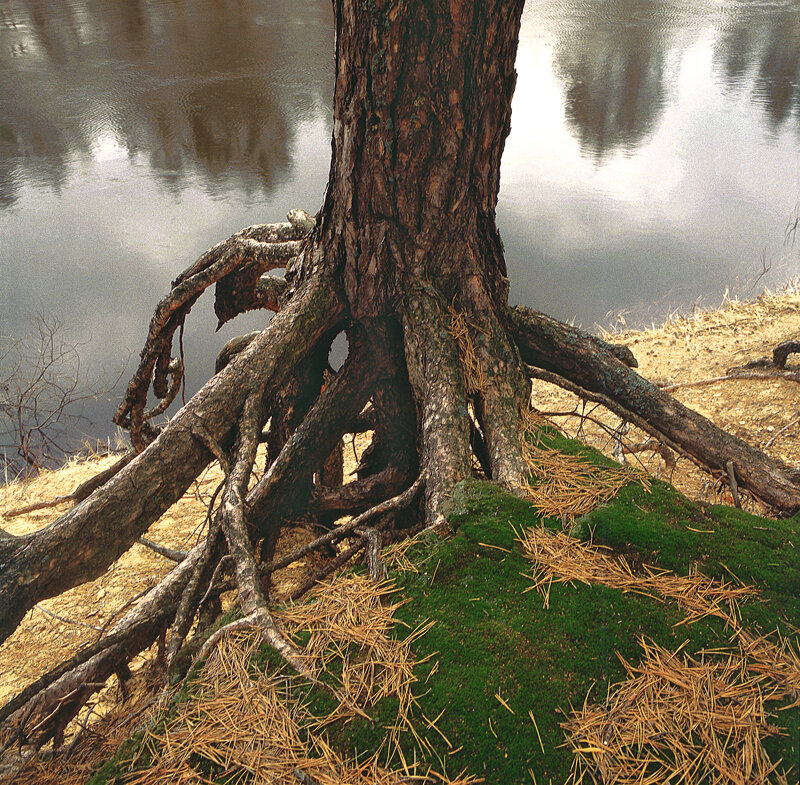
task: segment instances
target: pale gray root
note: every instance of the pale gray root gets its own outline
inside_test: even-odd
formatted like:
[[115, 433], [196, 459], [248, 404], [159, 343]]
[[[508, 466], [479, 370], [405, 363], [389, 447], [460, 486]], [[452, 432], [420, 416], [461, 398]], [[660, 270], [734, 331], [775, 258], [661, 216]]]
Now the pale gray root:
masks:
[[266, 642], [271, 646], [299, 673], [313, 679], [314, 675], [307, 666], [301, 654], [284, 636], [269, 611], [244, 514], [247, 487], [255, 461], [265, 415], [262, 397], [257, 391], [246, 400], [239, 424], [239, 433], [235, 448], [236, 456], [221, 497], [219, 513], [229, 552], [233, 559], [240, 606], [245, 617], [223, 627], [212, 635], [201, 649], [199, 656], [204, 656], [221, 637], [232, 630], [248, 626], [257, 628]]
[[409, 379], [417, 406], [418, 430], [421, 436], [420, 455], [421, 465], [426, 472], [425, 507], [426, 524], [441, 533], [449, 531], [444, 507], [454, 485], [471, 475], [469, 418], [463, 373], [455, 339], [449, 331], [449, 320], [436, 296], [422, 287], [414, 285], [409, 289], [403, 315], [404, 342]]
[[[220, 531], [220, 523], [217, 518], [209, 527], [209, 531], [205, 541], [205, 547], [201, 558], [197, 564], [185, 588], [181, 594], [180, 601], [169, 631], [169, 637], [166, 649], [166, 664], [169, 671], [184, 642], [189, 631], [198, 605], [198, 595], [202, 588], [203, 581], [208, 578], [208, 571], [212, 557], [216, 553]], [[213, 506], [215, 497], [212, 497], [209, 507], [209, 517]]]
[[183, 561], [187, 555], [186, 551], [171, 548], [155, 542], [144, 537], [139, 537], [137, 543], [172, 561], [179, 563]]
[[204, 540], [189, 551], [185, 559], [139, 600], [137, 604], [111, 628], [105, 637], [109, 639], [109, 645], [65, 672], [52, 682], [44, 684], [30, 698], [14, 708], [17, 699], [10, 701], [4, 709], [13, 708], [13, 712], [8, 717], [8, 723], [21, 731], [22, 738], [37, 747], [49, 739], [58, 737], [68, 722], [75, 716], [91, 695], [103, 687], [110, 676], [124, 668], [130, 660], [153, 643], [164, 626], [169, 623], [169, 617], [202, 557], [205, 546]]
[[471, 339], [482, 370], [481, 389], [477, 391], [477, 415], [480, 422], [491, 469], [491, 479], [514, 491], [525, 485], [527, 470], [520, 439], [522, 427], [521, 415], [530, 405], [530, 382], [522, 370], [522, 362], [517, 349], [509, 341], [505, 330], [498, 320], [481, 280], [475, 275], [466, 278], [461, 289]]
[[380, 581], [386, 576], [386, 569], [381, 558], [381, 537], [378, 531], [374, 529], [368, 529], [362, 535], [367, 543], [366, 546], [365, 563], [371, 579], [375, 581]]

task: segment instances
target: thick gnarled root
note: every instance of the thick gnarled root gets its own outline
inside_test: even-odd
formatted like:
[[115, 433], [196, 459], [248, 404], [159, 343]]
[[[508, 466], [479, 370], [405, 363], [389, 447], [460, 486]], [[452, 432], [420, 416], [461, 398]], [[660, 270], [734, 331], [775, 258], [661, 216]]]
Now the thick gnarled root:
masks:
[[552, 375], [555, 382], [562, 378], [575, 389], [581, 389], [601, 402], [608, 401], [613, 411], [630, 414], [627, 418], [652, 435], [663, 439], [669, 447], [687, 456], [717, 477], [726, 478], [733, 472], [739, 488], [744, 488], [768, 505], [779, 511], [790, 514], [800, 509], [800, 472], [767, 455], [738, 438], [718, 428], [706, 418], [690, 409], [631, 369], [635, 364], [628, 350], [616, 347], [529, 309], [518, 307], [510, 312], [510, 324], [524, 361]]
[[469, 419], [464, 379], [456, 341], [449, 329], [449, 320], [436, 297], [424, 290], [415, 290], [408, 299], [404, 314], [404, 341], [409, 380], [417, 403], [418, 414], [421, 464], [426, 472], [425, 521], [437, 531], [446, 532], [448, 528], [445, 512], [446, 501], [455, 484], [471, 474]]

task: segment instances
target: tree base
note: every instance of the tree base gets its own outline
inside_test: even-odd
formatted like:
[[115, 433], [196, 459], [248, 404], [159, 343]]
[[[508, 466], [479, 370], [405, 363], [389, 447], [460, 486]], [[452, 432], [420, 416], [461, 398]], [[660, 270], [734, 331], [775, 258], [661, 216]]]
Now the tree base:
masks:
[[[206, 617], [222, 587], [236, 586], [242, 617], [235, 625], [255, 626], [288, 663], [304, 674], [303, 660], [276, 625], [270, 611], [270, 575], [276, 565], [259, 562], [257, 550], [270, 555], [281, 528], [297, 519], [329, 526], [342, 514], [356, 515], [349, 527], [335, 529], [314, 547], [357, 533], [348, 557], [424, 524], [444, 536], [449, 530], [444, 510], [456, 484], [478, 473], [510, 489], [525, 488], [528, 471], [521, 437], [530, 407], [529, 377], [544, 377], [614, 410], [672, 449], [787, 514], [800, 509], [800, 474], [717, 428], [638, 375], [632, 353], [525, 308], [508, 309], [498, 297], [497, 281], [471, 273], [438, 289], [425, 280], [406, 280], [387, 315], [357, 316], [336, 278], [335, 251], [309, 232], [314, 223], [297, 210], [286, 224], [247, 228], [208, 252], [178, 278], [155, 312], [141, 360], [115, 420], [128, 427], [139, 454], [59, 520], [34, 536], [2, 538], [0, 635], [5, 639], [34, 604], [100, 574], [176, 500], [211, 460], [217, 460], [225, 477], [208, 509], [208, 536], [105, 637], [10, 702], [0, 714], [14, 725], [16, 737], [37, 746], [60, 736], [67, 722], [111, 673], [125, 674], [128, 661], [169, 629], [165, 657], [175, 662], [196, 616]], [[211, 381], [162, 429], [151, 426], [154, 417], [166, 409], [182, 383], [183, 361], [171, 357], [172, 343], [194, 301], [214, 283], [221, 321], [256, 306], [278, 309], [265, 331], [226, 347]], [[343, 484], [340, 455], [343, 435], [367, 428], [374, 434], [353, 482]], [[334, 373], [326, 362], [331, 342], [340, 331], [347, 335], [350, 352], [342, 369]], [[270, 461], [264, 475], [254, 482], [257, 448], [265, 439]], [[262, 275], [278, 262], [287, 266], [286, 282]], [[146, 410], [150, 388], [161, 400]]]

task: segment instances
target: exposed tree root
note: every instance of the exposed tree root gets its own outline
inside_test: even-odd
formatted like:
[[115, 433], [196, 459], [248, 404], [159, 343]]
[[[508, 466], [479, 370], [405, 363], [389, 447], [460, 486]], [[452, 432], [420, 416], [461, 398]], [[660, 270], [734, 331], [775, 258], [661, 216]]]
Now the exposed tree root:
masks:
[[[175, 280], [169, 294], [158, 304], [151, 322], [139, 366], [114, 417], [114, 422], [130, 430], [132, 441], [138, 452], [145, 448], [145, 442], [153, 439], [156, 432], [144, 430], [146, 421], [163, 412], [176, 395], [183, 377], [182, 361], [173, 361], [171, 355], [173, 338], [200, 295], [210, 286], [217, 283], [217, 313], [221, 323], [256, 304], [241, 300], [242, 291], [252, 291], [262, 274], [271, 269], [282, 267], [302, 250], [303, 240], [313, 228], [313, 223], [305, 213], [293, 210], [288, 224], [269, 224], [248, 227], [207, 251]], [[144, 411], [151, 383], [155, 394], [163, 401], [150, 411]]]
[[142, 545], [172, 561], [178, 562], [179, 563], [185, 559], [187, 555], [187, 552], [180, 550], [167, 547], [152, 541], [144, 537], [140, 537], [137, 541], [137, 543]]
[[[513, 489], [523, 486], [528, 473], [521, 436], [530, 406], [529, 377], [543, 378], [604, 406], [654, 437], [640, 448], [675, 451], [787, 513], [800, 507], [800, 474], [721, 431], [630, 370], [637, 364], [630, 352], [526, 309], [505, 310], [477, 274], [465, 277], [447, 300], [432, 286], [414, 282], [405, 289], [393, 315], [355, 318], [327, 266], [325, 252], [306, 236], [312, 225], [306, 214], [287, 224], [247, 229], [207, 253], [179, 277], [156, 311], [141, 361], [117, 416], [135, 433], [140, 455], [129, 455], [105, 473], [105, 483], [55, 523], [32, 536], [3, 538], [1, 553], [7, 555], [0, 578], [0, 635], [6, 638], [33, 604], [97, 575], [144, 534], [151, 522], [179, 497], [211, 459], [217, 460], [226, 478], [209, 506], [209, 536], [187, 554], [157, 550], [182, 561], [99, 642], [13, 700], [0, 715], [15, 724], [17, 737], [34, 745], [61, 738], [65, 725], [113, 672], [125, 680], [129, 660], [169, 630], [163, 648], [166, 663], [186, 662], [186, 638], [196, 618], [203, 627], [218, 614], [220, 592], [236, 587], [242, 617], [213, 634], [199, 649], [202, 657], [229, 631], [252, 626], [300, 674], [316, 679], [299, 649], [285, 637], [270, 610], [270, 575], [310, 552], [349, 539], [345, 548], [293, 592], [294, 599], [365, 550], [370, 573], [381, 576], [380, 544], [422, 524], [446, 533], [445, 507], [454, 485], [476, 471]], [[148, 445], [147, 418], [167, 405], [182, 377], [182, 363], [170, 357], [172, 338], [195, 299], [212, 283], [217, 283], [217, 308], [221, 321], [248, 308], [263, 307], [278, 311], [266, 329], [229, 342], [218, 359], [216, 375]], [[271, 558], [280, 528], [298, 521], [331, 526], [342, 513], [356, 516], [287, 556]], [[370, 430], [374, 433], [351, 482], [343, 482], [342, 435]], [[341, 329], [347, 332], [349, 353], [342, 369], [334, 374], [326, 362], [332, 339]], [[289, 254], [295, 255], [287, 281], [260, 277]], [[263, 477], [253, 482], [258, 446], [266, 440], [268, 459]], [[162, 400], [149, 412], [144, 409], [150, 386]]]
[[524, 308], [518, 307], [511, 312], [511, 322], [523, 359], [530, 364], [564, 378], [588, 392], [602, 395], [649, 425], [647, 431], [653, 435], [660, 434], [705, 468], [718, 475], [727, 475], [727, 463], [732, 460], [739, 487], [745, 488], [773, 508], [788, 513], [800, 510], [800, 472], [775, 459], [771, 458], [745, 442], [714, 426], [708, 419], [691, 410], [633, 371], [617, 358], [608, 345], [579, 331]]
[[[383, 517], [394, 511], [408, 507], [416, 498], [424, 487], [425, 482], [423, 477], [419, 477], [414, 483], [401, 493], [374, 506], [309, 543], [297, 549], [288, 555], [266, 565], [261, 570], [262, 574], [267, 574], [290, 565], [312, 552], [328, 544], [334, 543], [344, 538], [374, 519]], [[378, 529], [383, 528], [385, 522], [374, 527]]]
[[409, 379], [417, 403], [421, 450], [421, 462], [428, 472], [425, 493], [426, 520], [434, 529], [443, 532], [448, 529], [444, 511], [445, 502], [454, 484], [470, 475], [469, 424], [465, 385], [456, 342], [449, 329], [448, 319], [441, 309], [437, 298], [426, 291], [413, 292], [405, 309], [404, 342]]
[[37, 747], [53, 738], [58, 743], [65, 727], [91, 696], [102, 688], [109, 677], [118, 672], [124, 681], [129, 660], [151, 645], [171, 620], [177, 610], [179, 599], [201, 560], [205, 547], [204, 541], [193, 548], [182, 563], [178, 565], [141, 599], [137, 605], [115, 624], [110, 633], [96, 642], [85, 647], [73, 657], [26, 688], [0, 710], [0, 722], [8, 721], [14, 729], [14, 738]]
[[505, 329], [495, 315], [491, 300], [485, 291], [482, 283], [476, 276], [470, 276], [464, 283], [462, 294], [465, 306], [473, 316], [468, 321], [470, 339], [473, 344], [481, 372], [480, 377], [480, 388], [474, 391], [476, 413], [480, 423], [491, 470], [490, 478], [510, 488], [517, 488], [525, 482], [526, 466], [520, 446], [521, 414], [528, 410], [530, 399], [530, 384], [523, 372], [517, 348], [509, 339]]
[[0, 576], [0, 642], [11, 634], [27, 611], [39, 602], [96, 577], [128, 549], [165, 510], [180, 497], [213, 457], [204, 440], [197, 435], [199, 426], [222, 448], [229, 442], [245, 400], [255, 387], [265, 399], [273, 395], [308, 345], [314, 345], [340, 318], [343, 305], [325, 279], [315, 278], [299, 289], [288, 306], [273, 318], [268, 327], [226, 369], [216, 376], [176, 415], [158, 439], [93, 494], [42, 531], [12, 539]]

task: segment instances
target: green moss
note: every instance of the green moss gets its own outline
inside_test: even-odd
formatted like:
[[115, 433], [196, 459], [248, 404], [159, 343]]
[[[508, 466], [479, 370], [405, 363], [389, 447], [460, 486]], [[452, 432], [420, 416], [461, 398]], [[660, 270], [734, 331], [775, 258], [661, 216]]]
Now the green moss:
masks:
[[[409, 601], [398, 611], [400, 637], [429, 619], [436, 623], [413, 647], [418, 658], [434, 657], [418, 667], [420, 713], [415, 728], [426, 737], [434, 752], [425, 756], [430, 765], [453, 774], [465, 769], [491, 783], [531, 783], [530, 769], [539, 783], [565, 781], [572, 761], [561, 726], [572, 706], [580, 706], [591, 690], [590, 699], [603, 701], [610, 685], [626, 675], [618, 656], [635, 663], [642, 657], [638, 639], [643, 636], [673, 650], [684, 643], [688, 652], [727, 644], [729, 633], [716, 618], [687, 626], [677, 605], [600, 586], [551, 586], [548, 609], [537, 592], [529, 591], [531, 566], [523, 557], [514, 533], [538, 524], [560, 528], [560, 522], [541, 520], [529, 504], [487, 482], [467, 481], [455, 488], [448, 513], [455, 535], [443, 541], [430, 534], [415, 545], [408, 554], [420, 571], [392, 575]], [[575, 531], [627, 554], [629, 558], [685, 574], [695, 566], [711, 577], [750, 582], [759, 588], [759, 599], [742, 607], [745, 624], [766, 631], [777, 627], [789, 634], [800, 625], [800, 518], [772, 522], [729, 508], [695, 506], [666, 483], [654, 481], [649, 490], [631, 483], [613, 501], [581, 519]], [[390, 699], [371, 709], [371, 721], [360, 719], [328, 726], [329, 741], [345, 755], [367, 755], [382, 747], [386, 727], [396, 722], [397, 701]], [[766, 741], [772, 760], [797, 761], [800, 754], [800, 709], [782, 710], [776, 721], [787, 729], [787, 735]], [[542, 437], [549, 445], [603, 464], [610, 462], [595, 452], [550, 432]], [[334, 699], [325, 691], [305, 686], [301, 697], [318, 717], [334, 709]], [[261, 670], [282, 667], [280, 660], [265, 646], [252, 663]], [[404, 742], [406, 758], [421, 757], [410, 738]], [[436, 725], [453, 746], [424, 722], [442, 715]]]
[[[436, 752], [451, 774], [464, 769], [491, 782], [531, 783], [529, 768], [540, 782], [564, 782], [571, 762], [560, 725], [572, 705], [581, 705], [588, 691], [602, 701], [610, 684], [625, 677], [617, 654], [635, 663], [642, 654], [637, 641], [641, 635], [673, 649], [685, 643], [688, 653], [727, 643], [728, 634], [714, 618], [687, 627], [678, 606], [600, 586], [551, 586], [549, 610], [536, 592], [526, 592], [530, 567], [515, 544], [514, 531], [541, 523], [530, 505], [488, 483], [462, 482], [453, 495], [449, 519], [457, 533], [451, 540], [422, 542], [411, 553], [421, 572], [394, 576], [410, 600], [397, 614], [411, 628], [430, 619], [436, 625], [414, 645], [419, 658], [434, 654], [440, 665], [426, 682], [431, 665], [421, 665], [420, 705], [425, 717], [434, 718], [444, 712], [437, 726], [458, 751], [453, 752], [435, 730], [424, 733]], [[797, 560], [791, 561], [791, 541], [800, 529], [797, 521], [775, 523], [724, 508], [705, 509], [693, 505], [667, 485], [655, 482], [651, 493], [631, 484], [610, 504], [586, 517], [582, 525], [599, 541], [615, 546], [634, 557], [685, 574], [692, 563], [699, 563], [708, 575], [731, 578], [727, 570], [760, 585], [762, 600], [744, 609], [745, 618], [767, 629], [782, 624], [781, 615], [796, 625], [800, 619], [796, 588]], [[372, 713], [374, 722], [359, 721], [330, 728], [331, 740], [344, 752], [369, 753], [379, 747], [384, 735], [382, 727], [394, 722], [394, 707], [387, 702]], [[798, 759], [798, 709], [780, 713], [788, 736], [767, 742], [772, 758]], [[534, 715], [543, 744], [543, 751], [529, 712]], [[502, 706], [498, 694], [514, 713]], [[414, 756], [411, 743], [405, 753]]]

